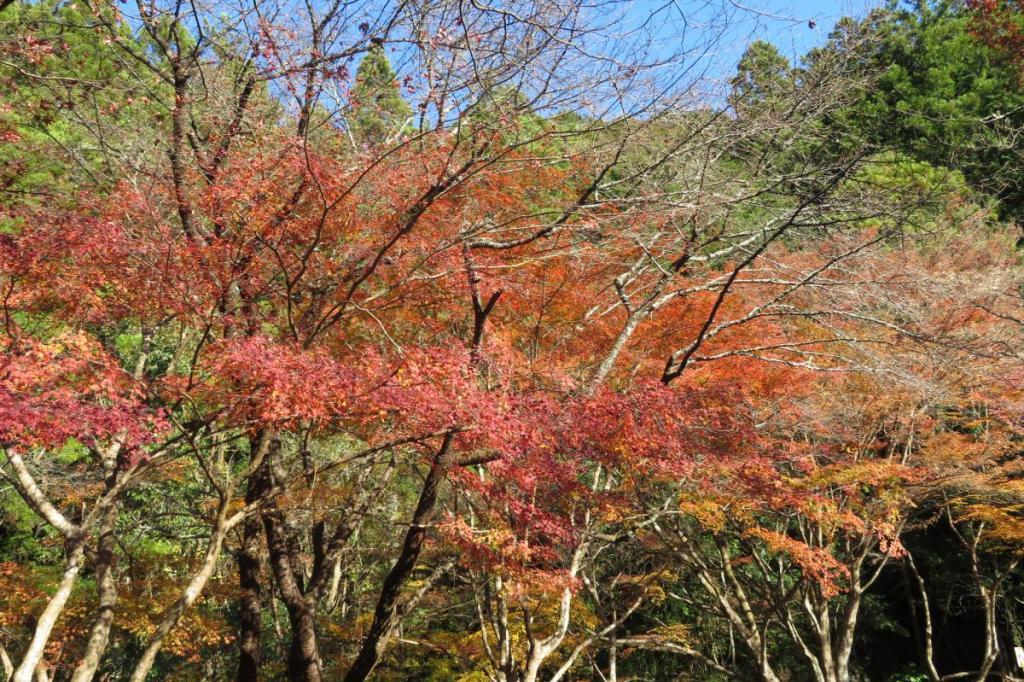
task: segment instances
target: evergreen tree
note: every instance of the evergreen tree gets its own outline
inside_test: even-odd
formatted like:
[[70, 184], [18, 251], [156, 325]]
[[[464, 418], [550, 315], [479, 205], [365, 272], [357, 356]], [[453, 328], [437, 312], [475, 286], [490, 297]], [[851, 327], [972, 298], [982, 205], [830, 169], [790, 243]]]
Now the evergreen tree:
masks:
[[412, 111], [401, 95], [396, 76], [382, 45], [377, 44], [363, 57], [356, 74], [356, 81], [351, 93], [352, 108], [351, 123], [352, 133], [358, 142], [374, 145], [382, 143], [401, 129], [412, 115]]
[[[875, 38], [867, 42], [864, 67], [868, 75], [878, 77], [874, 87], [842, 116], [842, 127], [851, 126], [870, 142], [895, 149], [929, 164], [961, 171], [973, 187], [998, 198], [1007, 217], [1024, 217], [1024, 149], [1017, 131], [1024, 125], [1024, 95], [1013, 67], [975, 35], [971, 14], [960, 3], [950, 0], [939, 0], [933, 3], [921, 2], [906, 8], [891, 5], [887, 11], [868, 16]], [[834, 35], [825, 50], [841, 50], [845, 47]], [[822, 58], [821, 51], [816, 51], [808, 57]]]
[[750, 44], [737, 65], [737, 72], [731, 81], [732, 91], [728, 101], [738, 114], [763, 106], [772, 106], [792, 91], [794, 83], [794, 72], [788, 59], [782, 55], [774, 45], [761, 39]]
[[114, 140], [121, 139], [117, 131], [139, 128], [139, 117], [147, 115], [152, 96], [162, 86], [153, 82], [130, 82], [120, 52], [107, 46], [112, 34], [127, 45], [133, 45], [129, 29], [107, 6], [92, 12], [81, 5], [63, 0], [42, 0], [38, 2], [15, 2], [7, 4], [0, 15], [0, 92], [4, 93], [0, 110], [0, 206], [12, 201], [53, 201], [58, 198], [72, 198], [86, 184], [94, 188], [108, 186], [112, 180], [106, 162]]

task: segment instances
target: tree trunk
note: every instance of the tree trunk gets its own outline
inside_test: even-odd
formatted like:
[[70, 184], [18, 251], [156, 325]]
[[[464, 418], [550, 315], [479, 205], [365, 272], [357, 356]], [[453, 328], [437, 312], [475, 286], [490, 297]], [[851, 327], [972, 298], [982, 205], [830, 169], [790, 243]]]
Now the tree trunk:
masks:
[[[287, 663], [287, 678], [292, 682], [321, 682], [321, 666], [316, 631], [316, 605], [308, 600], [300, 581], [302, 577], [298, 575], [299, 563], [297, 557], [293, 556], [293, 544], [288, 540], [286, 515], [274, 503], [262, 517], [271, 570], [288, 614], [291, 633], [291, 641]], [[267, 479], [272, 485], [275, 481], [274, 467], [280, 448], [280, 440], [274, 437], [270, 442], [264, 466]]]
[[983, 585], [980, 578], [978, 578], [978, 587], [983, 605], [985, 618], [985, 654], [974, 682], [985, 682], [989, 677], [991, 671], [997, 659], [1000, 650], [999, 646], [997, 624], [997, 590], [988, 588]]
[[95, 562], [95, 568], [98, 596], [98, 608], [82, 658], [72, 675], [71, 682], [92, 682], [108, 644], [117, 598], [117, 588], [114, 574], [115, 542], [114, 533], [119, 510], [119, 506], [115, 500], [105, 512], [101, 527]]
[[[608, 650], [609, 662], [608, 682], [618, 682], [617, 669], [617, 661], [618, 645], [616, 637], [618, 626], [612, 632], [610, 638]], [[613, 612], [613, 619], [615, 616]]]
[[355, 661], [344, 678], [345, 682], [360, 682], [367, 678], [379, 661], [381, 655], [389, 640], [398, 620], [399, 607], [398, 602], [401, 590], [415, 566], [425, 539], [429, 522], [433, 515], [438, 489], [451, 462], [448, 454], [453, 436], [448, 433], [435, 457], [422, 488], [421, 494], [399, 556], [385, 580], [380, 593], [372, 625]]
[[320, 661], [317, 638], [315, 628], [315, 617], [312, 608], [307, 607], [288, 611], [292, 634], [292, 639], [288, 659], [288, 679], [292, 682], [319, 682], [321, 678]]
[[65, 570], [57, 590], [38, 619], [32, 639], [21, 663], [14, 673], [13, 682], [31, 682], [40, 663], [51, 632], [73, 589], [76, 578], [82, 567], [84, 556], [84, 543], [79, 539], [70, 547]]
[[839, 630], [834, 657], [835, 679], [839, 682], [850, 682], [850, 668], [849, 664], [852, 652], [861, 598], [859, 588], [855, 587], [848, 594], [848, 603], [842, 615], [842, 620], [837, 626]]
[[261, 616], [262, 600], [261, 567], [259, 548], [260, 520], [256, 518], [246, 520], [243, 532], [243, 544], [238, 557], [239, 583], [242, 594], [240, 598], [239, 632], [239, 661], [236, 679], [240, 682], [255, 682], [258, 678], [258, 673], [261, 662]]
[[925, 667], [931, 682], [938, 682], [941, 678], [934, 664], [934, 630], [929, 598], [924, 580], [917, 568], [912, 555], [908, 553], [905, 567], [913, 578], [920, 597], [923, 623], [923, 631], [920, 636], [923, 649], [922, 654]]
[[284, 515], [279, 511], [265, 513], [263, 520], [272, 571], [288, 613], [291, 630], [291, 642], [287, 664], [289, 680], [293, 682], [319, 682], [321, 678], [318, 645], [316, 635], [314, 605], [309, 603], [296, 579], [293, 562], [285, 533]]
[[5, 682], [11, 678], [14, 672], [14, 668], [12, 660], [11, 660], [7, 651], [2, 642], [0, 642], [0, 664], [2, 664], [4, 677], [3, 678]]
[[[117, 587], [114, 571], [116, 541], [115, 534], [120, 505], [115, 498], [104, 512], [101, 522], [94, 567], [97, 586], [98, 606], [83, 655], [71, 678], [71, 682], [92, 682], [108, 644], [117, 598]], [[127, 434], [122, 431], [113, 440], [108, 447], [102, 451], [101, 460], [105, 475], [105, 491], [108, 495], [118, 485], [118, 462]], [[143, 379], [152, 335], [143, 327], [139, 356], [136, 360], [132, 376], [137, 382]]]
[[540, 667], [546, 657], [545, 655], [530, 655], [528, 661], [527, 665], [522, 675], [521, 682], [536, 682], [539, 673]]
[[[238, 555], [239, 584], [241, 589], [239, 627], [239, 659], [236, 682], [255, 682], [258, 678], [260, 665], [262, 660], [261, 643], [262, 577], [262, 554], [261, 537], [263, 530], [260, 515], [252, 515], [245, 520], [243, 528], [243, 543]], [[265, 495], [269, 487], [269, 480], [266, 466], [261, 466], [250, 478], [245, 497], [246, 506], [252, 504]]]
[[191, 607], [202, 591], [215, 568], [228, 527], [225, 519], [229, 500], [225, 498], [221, 500], [216, 521], [210, 537], [202, 565], [181, 595], [172, 605], [165, 610], [155, 633], [151, 636], [142, 656], [135, 666], [130, 678], [130, 682], [144, 682], [167, 635], [177, 624], [186, 610]]

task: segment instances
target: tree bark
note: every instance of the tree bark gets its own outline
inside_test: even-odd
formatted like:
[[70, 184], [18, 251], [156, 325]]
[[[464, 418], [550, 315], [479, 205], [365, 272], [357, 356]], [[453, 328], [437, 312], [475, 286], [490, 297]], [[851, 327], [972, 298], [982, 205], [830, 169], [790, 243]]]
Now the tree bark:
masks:
[[264, 514], [263, 522], [272, 570], [288, 614], [291, 631], [291, 643], [287, 662], [288, 678], [291, 682], [317, 682], [321, 681], [320, 660], [315, 625], [315, 606], [308, 601], [296, 579], [295, 568], [285, 533], [284, 515], [278, 510]]
[[142, 656], [135, 666], [130, 678], [130, 682], [144, 682], [167, 635], [177, 624], [186, 610], [191, 607], [200, 594], [214, 571], [229, 524], [225, 521], [229, 499], [223, 498], [220, 502], [217, 518], [209, 540], [203, 562], [199, 570], [178, 599], [165, 610], [155, 633], [151, 636]]
[[108, 644], [117, 598], [117, 588], [114, 574], [115, 542], [114, 533], [119, 510], [119, 506], [116, 501], [111, 503], [102, 520], [95, 562], [95, 568], [98, 596], [98, 606], [87, 644], [81, 659], [72, 676], [71, 682], [92, 682]]
[[848, 601], [841, 620], [837, 625], [839, 632], [833, 657], [836, 682], [850, 682], [850, 661], [852, 653], [857, 622], [862, 595], [859, 587], [854, 586], [847, 596]]
[[[261, 639], [262, 581], [262, 565], [263, 549], [261, 545], [261, 537], [263, 532], [261, 516], [255, 514], [246, 518], [243, 528], [243, 543], [238, 555], [239, 584], [241, 589], [239, 625], [239, 659], [236, 682], [255, 682], [259, 676], [259, 670], [262, 660]], [[262, 498], [269, 490], [268, 468], [264, 462], [250, 477], [245, 497], [247, 507]]]
[[[316, 631], [316, 605], [305, 594], [297, 572], [299, 565], [298, 558], [293, 555], [293, 544], [289, 540], [285, 515], [273, 502], [262, 516], [271, 571], [287, 611], [291, 630], [291, 641], [287, 663], [287, 679], [293, 682], [321, 682], [321, 666]], [[281, 445], [279, 437], [272, 437], [269, 441], [266, 456], [261, 466], [271, 486], [280, 481], [275, 468]]]
[[4, 676], [3, 678], [5, 682], [11, 678], [14, 672], [14, 666], [4, 645], [0, 642], [0, 664], [2, 664]]
[[453, 433], [447, 433], [435, 457], [422, 488], [420, 497], [399, 556], [385, 580], [381, 589], [372, 625], [355, 661], [344, 678], [345, 682], [360, 682], [368, 677], [377, 664], [398, 622], [400, 592], [415, 566], [427, 533], [427, 527], [433, 515], [440, 484], [453, 461], [449, 454]]
[[[98, 606], [83, 655], [71, 678], [71, 682], [89, 682], [93, 679], [108, 645], [117, 598], [117, 587], [114, 571], [116, 542], [115, 535], [120, 506], [116, 498], [111, 500], [102, 518], [94, 563], [98, 596]], [[127, 434], [121, 431], [112, 441], [109, 446], [101, 451], [101, 461], [105, 477], [105, 491], [108, 496], [118, 484], [118, 462]], [[143, 327], [140, 351], [131, 375], [137, 382], [143, 379], [150, 346], [151, 334]]]
[[240, 682], [255, 682], [258, 678], [258, 672], [262, 660], [261, 649], [261, 618], [262, 600], [261, 563], [259, 551], [260, 519], [246, 519], [243, 531], [243, 545], [238, 556], [239, 583], [242, 594], [240, 599], [239, 634], [239, 661], [236, 679]]
[[20, 665], [15, 671], [12, 682], [31, 682], [40, 663], [51, 632], [73, 589], [76, 578], [82, 567], [84, 556], [84, 543], [78, 539], [69, 547], [66, 567], [57, 590], [38, 619], [33, 636]]

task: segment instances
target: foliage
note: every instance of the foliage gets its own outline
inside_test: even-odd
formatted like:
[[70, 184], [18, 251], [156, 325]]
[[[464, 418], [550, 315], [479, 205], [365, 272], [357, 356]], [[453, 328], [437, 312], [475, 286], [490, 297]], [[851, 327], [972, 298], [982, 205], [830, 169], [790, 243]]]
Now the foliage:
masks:
[[[421, 679], [510, 682], [579, 679], [917, 679], [1011, 675], [1002, 650], [1018, 624], [1008, 605], [1021, 594], [1024, 292], [1016, 226], [1002, 220], [1020, 210], [1015, 6], [1006, 3], [922, 4], [846, 20], [796, 67], [764, 40], [748, 46], [725, 99], [691, 100], [707, 84], [642, 41], [643, 30], [614, 36], [591, 5], [504, 4], [380, 3], [371, 22], [347, 5], [140, 4], [49, 2], [0, 4], [0, 158], [9, 160], [0, 224], [0, 648], [17, 682], [33, 679]], [[875, 644], [888, 641], [901, 653], [886, 660]]]
[[384, 46], [378, 42], [363, 56], [355, 75], [355, 80], [350, 96], [353, 115], [351, 123], [353, 135], [362, 143], [379, 144], [398, 134], [411, 122], [412, 110], [402, 97], [398, 79], [390, 64]]

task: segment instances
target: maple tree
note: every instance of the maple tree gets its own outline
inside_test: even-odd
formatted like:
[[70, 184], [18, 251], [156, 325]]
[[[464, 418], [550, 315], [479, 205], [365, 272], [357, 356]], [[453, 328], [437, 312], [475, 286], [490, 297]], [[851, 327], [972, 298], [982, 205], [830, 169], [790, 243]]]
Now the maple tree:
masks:
[[[596, 6], [525, 1], [500, 5], [293, 5], [68, 4], [43, 42], [2, 43], [19, 100], [34, 101], [33, 81], [68, 80], [75, 98], [122, 87], [141, 102], [74, 119], [72, 141], [94, 152], [60, 201], [5, 200], [0, 245], [3, 356], [0, 389], [3, 503], [35, 528], [33, 559], [0, 564], [7, 591], [0, 618], [5, 670], [17, 682], [51, 676], [85, 682], [109, 672], [134, 682], [199, 670], [217, 677], [356, 680], [392, 675], [527, 682], [615, 676], [635, 655], [671, 655], [714, 674], [782, 679], [780, 651], [789, 651], [820, 682], [848, 682], [864, 596], [890, 567], [914, 560], [903, 544], [906, 530], [940, 514], [964, 545], [987, 618], [980, 680], [997, 664], [999, 592], [1020, 558], [1015, 457], [1020, 320], [1019, 266], [1005, 229], [991, 226], [960, 178], [825, 126], [858, 102], [873, 81], [851, 71], [864, 56], [855, 45], [796, 72], [762, 43], [742, 69], [768, 62], [771, 83], [737, 76], [729, 107], [693, 106], [695, 47], [668, 56], [641, 31], [625, 47]], [[62, 29], [102, 51], [96, 78], [64, 74], [68, 49], [50, 49]], [[44, 143], [15, 115], [4, 154]], [[693, 634], [698, 627], [739, 637], [730, 659]], [[675, 602], [701, 613], [693, 622], [645, 622]], [[429, 652], [423, 662], [401, 660], [411, 646]], [[19, 3], [13, 23], [40, 21]]]
[[971, 11], [974, 24], [973, 30], [984, 43], [991, 47], [1017, 68], [1021, 68], [1021, 54], [1024, 49], [1024, 9], [1019, 2], [999, 2], [995, 0], [977, 0], [966, 3]]

